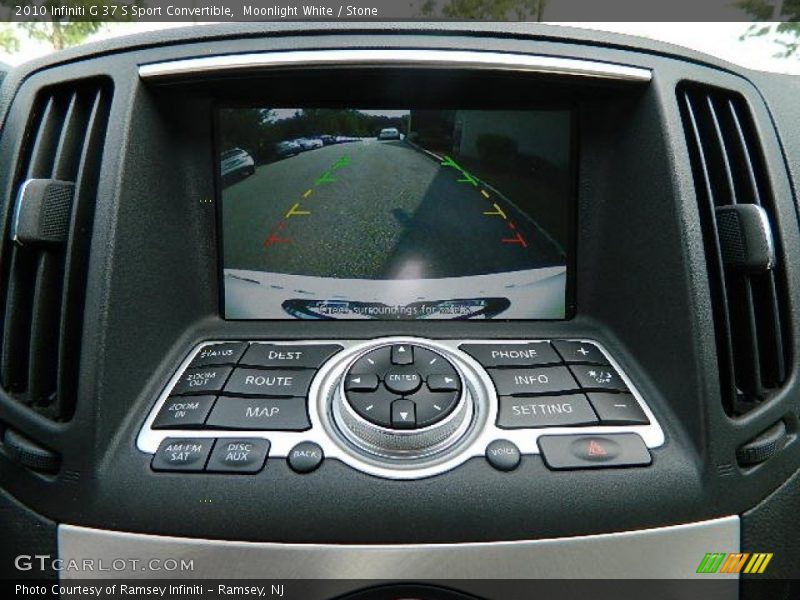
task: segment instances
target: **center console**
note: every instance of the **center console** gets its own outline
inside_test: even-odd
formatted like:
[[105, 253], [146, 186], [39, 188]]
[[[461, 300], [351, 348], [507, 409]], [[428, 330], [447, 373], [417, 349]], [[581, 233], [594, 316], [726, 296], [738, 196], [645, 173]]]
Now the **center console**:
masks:
[[154, 454], [152, 468], [157, 471], [255, 474], [264, 469], [265, 461], [285, 458], [293, 471], [304, 474], [315, 469], [328, 457], [371, 475], [395, 479], [414, 479], [443, 473], [474, 457], [484, 456], [495, 469], [512, 472], [525, 454], [541, 454], [548, 468], [558, 470], [650, 465], [650, 450], [664, 443], [664, 434], [641, 395], [617, 363], [597, 342], [582, 340], [434, 340], [409, 337], [394, 337], [369, 340], [278, 342], [248, 341], [203, 343], [184, 360], [155, 405], [137, 440], [139, 450]]

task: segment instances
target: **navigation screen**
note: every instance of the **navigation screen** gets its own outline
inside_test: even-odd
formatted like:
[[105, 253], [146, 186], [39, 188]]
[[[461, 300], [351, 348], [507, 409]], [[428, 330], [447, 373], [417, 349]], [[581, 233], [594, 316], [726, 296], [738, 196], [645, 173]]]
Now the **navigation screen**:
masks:
[[218, 117], [220, 203], [225, 317], [231, 319], [560, 319], [566, 317], [571, 205], [573, 197], [571, 110], [485, 110], [262, 108], [221, 108]]

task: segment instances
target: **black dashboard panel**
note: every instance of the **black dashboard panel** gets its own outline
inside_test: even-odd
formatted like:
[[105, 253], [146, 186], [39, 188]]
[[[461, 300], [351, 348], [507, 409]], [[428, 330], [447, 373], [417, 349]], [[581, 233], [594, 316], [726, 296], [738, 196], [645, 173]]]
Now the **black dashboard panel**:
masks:
[[[796, 356], [798, 306], [800, 238], [794, 182], [800, 173], [794, 95], [785, 91], [798, 85], [782, 77], [753, 73], [675, 48], [625, 38], [519, 26], [400, 26], [366, 30], [359, 26], [306, 29], [291, 25], [231, 26], [175, 33], [168, 43], [151, 35], [99, 46], [87, 57], [74, 51], [12, 71], [3, 82], [0, 110], [0, 181], [3, 231], [8, 231], [29, 110], [42, 89], [97, 77], [109, 78], [113, 85], [88, 258], [75, 409], [69, 420], [53, 421], [0, 391], [0, 422], [58, 453], [62, 464], [56, 473], [36, 472], [15, 462], [7, 449], [0, 449], [0, 485], [22, 503], [54, 522], [126, 531], [209, 538], [284, 542], [385, 543], [520, 540], [640, 529], [747, 513], [798, 470], [798, 384], [794, 358], [785, 383], [771, 398], [743, 416], [731, 418], [723, 408], [713, 306], [694, 178], [675, 90], [687, 80], [741, 94], [751, 111], [777, 200], [775, 229], [784, 259], [790, 356]], [[466, 49], [597, 61], [652, 70], [652, 82], [637, 84], [538, 74], [525, 75], [531, 95], [571, 99], [579, 117], [574, 316], [562, 322], [335, 322], [225, 321], [221, 316], [215, 193], [212, 107], [221, 100], [257, 98], [270, 76], [259, 71], [141, 81], [139, 65], [212, 55], [348, 48], [353, 49]], [[152, 472], [150, 455], [137, 449], [136, 440], [147, 415], [191, 348], [210, 340], [367, 340], [389, 336], [443, 340], [595, 340], [601, 343], [638, 389], [664, 433], [665, 443], [652, 449], [652, 465], [633, 468], [551, 471], [538, 454], [524, 455], [518, 469], [501, 473], [479, 456], [434, 477], [403, 481], [372, 476], [332, 459], [311, 473], [298, 474], [281, 458], [268, 458], [265, 470], [255, 476]], [[782, 419], [788, 432], [784, 448], [768, 461], [754, 467], [737, 466], [736, 449]], [[387, 78], [389, 73], [332, 67], [311, 77], [366, 88], [366, 83]], [[396, 76], [425, 82], [426, 72], [407, 68]], [[520, 85], [502, 74], [492, 89]], [[0, 259], [7, 270], [10, 242], [6, 241]], [[346, 86], [331, 85], [328, 94], [346, 94]]]

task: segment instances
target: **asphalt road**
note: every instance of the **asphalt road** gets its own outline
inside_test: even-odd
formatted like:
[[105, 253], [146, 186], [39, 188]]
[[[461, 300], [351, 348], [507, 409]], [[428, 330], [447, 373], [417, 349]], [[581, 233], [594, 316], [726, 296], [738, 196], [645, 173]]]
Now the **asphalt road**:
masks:
[[280, 272], [290, 274], [348, 278], [390, 279], [455, 277], [518, 270], [564, 264], [558, 250], [538, 228], [509, 202], [478, 186], [457, 180], [465, 178], [457, 168], [441, 166], [437, 161], [401, 141], [368, 140], [324, 147], [257, 168], [255, 174], [223, 190], [225, 268]]

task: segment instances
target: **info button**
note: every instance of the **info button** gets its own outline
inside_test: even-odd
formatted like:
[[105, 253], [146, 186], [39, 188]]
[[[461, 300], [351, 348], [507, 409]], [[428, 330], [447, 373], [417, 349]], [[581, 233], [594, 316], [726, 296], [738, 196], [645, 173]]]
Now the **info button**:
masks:
[[549, 394], [575, 391], [579, 391], [579, 386], [566, 367], [552, 367], [550, 368], [526, 369], [488, 369], [489, 373], [494, 383], [499, 396]]

